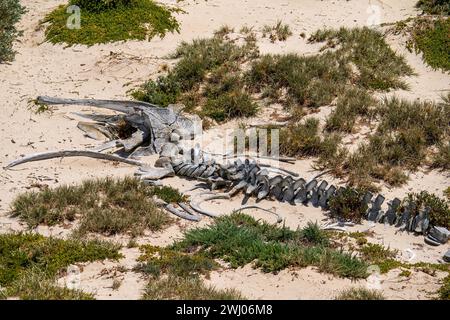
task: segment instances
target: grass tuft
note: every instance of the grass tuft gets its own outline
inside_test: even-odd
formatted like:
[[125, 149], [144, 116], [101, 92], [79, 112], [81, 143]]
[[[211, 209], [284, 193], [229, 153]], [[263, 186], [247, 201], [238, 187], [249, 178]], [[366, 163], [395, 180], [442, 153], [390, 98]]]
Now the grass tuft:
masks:
[[440, 300], [450, 300], [450, 275], [449, 275], [443, 280], [443, 284], [439, 290], [438, 292]]
[[183, 195], [178, 189], [173, 188], [169, 186], [162, 186], [160, 187], [156, 186], [158, 187], [154, 187], [150, 190], [150, 194], [157, 197], [162, 200], [168, 203], [175, 203], [186, 202], [187, 200], [187, 196]]
[[148, 81], [140, 88], [132, 93], [133, 97], [139, 100], [165, 106], [174, 103], [181, 102], [186, 104], [188, 111], [196, 113], [203, 117], [208, 117], [220, 122], [239, 117], [248, 117], [256, 114], [258, 107], [246, 90], [240, 75], [240, 66], [251, 58], [258, 54], [254, 41], [247, 37], [242, 46], [223, 36], [224, 32], [230, 30], [221, 28], [212, 39], [196, 39], [190, 43], [184, 42], [178, 47], [172, 58], [179, 59], [173, 68], [169, 70], [168, 74], [157, 79]]
[[207, 274], [213, 269], [217, 268], [217, 263], [212, 259], [196, 253], [192, 254], [185, 253], [168, 248], [161, 248], [149, 245], [141, 246], [142, 255], [137, 259], [141, 262], [133, 269], [136, 271], [151, 275], [157, 278], [163, 273], [185, 278], [188, 277], [195, 277], [202, 274]]
[[83, 292], [82, 291], [58, 286], [55, 280], [47, 275], [47, 274], [38, 268], [32, 267], [23, 272], [20, 278], [16, 279], [8, 288], [6, 293], [6, 297], [18, 297], [23, 300], [94, 300], [94, 296], [91, 294]]
[[404, 57], [397, 55], [389, 46], [385, 41], [383, 35], [379, 32], [367, 27], [350, 29], [342, 27], [338, 30], [325, 29], [319, 30], [310, 37], [308, 41], [315, 42], [327, 42], [322, 50], [331, 49], [340, 56], [346, 56], [347, 61], [353, 63], [357, 70], [357, 77], [355, 80], [357, 84], [366, 89], [387, 90], [391, 88], [398, 89], [406, 89], [407, 87], [405, 83], [399, 79], [400, 77], [414, 74], [413, 70], [408, 66]]
[[406, 206], [410, 203], [414, 203], [414, 206], [409, 206], [411, 211], [411, 215], [414, 216], [418, 215], [420, 210], [424, 209], [426, 207], [430, 209], [429, 214], [430, 223], [435, 226], [441, 226], [450, 229], [450, 204], [448, 200], [439, 198], [437, 196], [426, 191], [423, 191], [419, 193], [410, 193], [404, 198], [402, 206]]

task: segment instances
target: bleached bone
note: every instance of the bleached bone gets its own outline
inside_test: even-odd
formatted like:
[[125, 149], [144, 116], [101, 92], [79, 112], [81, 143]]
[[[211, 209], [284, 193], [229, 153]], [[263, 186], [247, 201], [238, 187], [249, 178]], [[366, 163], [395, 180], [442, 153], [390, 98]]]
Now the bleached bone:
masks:
[[141, 180], [157, 180], [161, 179], [165, 177], [173, 176], [176, 174], [175, 173], [172, 168], [168, 167], [160, 168], [161, 167], [156, 168], [156, 167], [143, 166], [138, 169], [138, 170], [139, 171], [135, 172], [135, 175], [140, 177]]
[[60, 151], [48, 152], [32, 154], [16, 160], [8, 164], [4, 169], [9, 169], [15, 166], [26, 163], [30, 162], [39, 161], [57, 158], [76, 157], [86, 157], [99, 159], [103, 160], [116, 161], [125, 163], [133, 165], [142, 166], [146, 164], [142, 162], [135, 160], [124, 158], [116, 155], [110, 154], [106, 154], [94, 151], [80, 150], [64, 150]]
[[213, 194], [206, 197], [197, 201], [194, 201], [195, 197], [194, 196], [190, 202], [190, 204], [191, 208], [195, 210], [196, 212], [212, 217], [217, 217], [219, 216], [215, 214], [205, 210], [200, 207], [200, 204], [206, 201], [217, 199], [230, 199], [230, 195], [225, 193], [221, 193], [223, 194]]
[[111, 132], [109, 132], [107, 128], [103, 125], [97, 123], [87, 122], [79, 122], [77, 125], [78, 128], [84, 132], [87, 137], [97, 140], [113, 139], [114, 138]]
[[169, 204], [170, 205], [165, 206], [165, 209], [171, 213], [179, 217], [190, 221], [194, 221], [196, 222], [200, 221], [200, 218], [198, 216], [189, 214], [175, 208], [173, 205]]
[[250, 209], [258, 209], [264, 211], [265, 211], [274, 215], [277, 216], [277, 223], [281, 223], [283, 221], [280, 215], [277, 213], [273, 211], [263, 208], [259, 206], [253, 205], [249, 205], [245, 206], [242, 206], [235, 211], [240, 211]]
[[197, 216], [195, 211], [194, 210], [193, 211], [191, 207], [186, 204], [182, 202], [178, 203], [179, 206], [188, 213], [193, 216], [196, 216], [198, 219], [199, 222], [201, 219], [201, 217]]
[[126, 113], [132, 113], [136, 111], [132, 108], [135, 108], [142, 110], [145, 108], [159, 108], [159, 106], [148, 103], [142, 102], [131, 101], [109, 100], [87, 99], [73, 99], [59, 98], [44, 96], [37, 97], [37, 102], [41, 104], [52, 105], [75, 105], [90, 106], [112, 110], [121, 112]]

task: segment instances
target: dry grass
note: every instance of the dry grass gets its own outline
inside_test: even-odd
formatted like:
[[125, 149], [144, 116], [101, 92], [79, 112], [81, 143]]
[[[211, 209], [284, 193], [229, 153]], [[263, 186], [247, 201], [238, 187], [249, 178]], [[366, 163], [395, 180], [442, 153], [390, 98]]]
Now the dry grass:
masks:
[[152, 187], [147, 186], [135, 178], [128, 178], [121, 179], [113, 179], [109, 178], [85, 181], [79, 186], [61, 186], [54, 189], [47, 188], [37, 192], [29, 192], [18, 196], [12, 203], [12, 215], [18, 217], [31, 227], [35, 227], [40, 224], [51, 225], [60, 224], [80, 219], [80, 224], [77, 233], [81, 235], [91, 232], [109, 235], [120, 233], [127, 233], [134, 236], [141, 234], [146, 228], [155, 231], [160, 230], [171, 222], [170, 217], [158, 208], [151, 198], [155, 193]]
[[381, 292], [374, 290], [370, 290], [365, 288], [359, 287], [361, 288], [353, 288], [342, 291], [335, 299], [338, 300], [385, 300], [385, 298]]

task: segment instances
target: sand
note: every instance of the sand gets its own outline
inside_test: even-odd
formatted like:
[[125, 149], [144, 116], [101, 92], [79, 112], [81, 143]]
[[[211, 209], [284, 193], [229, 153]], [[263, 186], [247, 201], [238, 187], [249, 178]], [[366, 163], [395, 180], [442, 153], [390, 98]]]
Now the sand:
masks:
[[[236, 0], [184, 1], [177, 4], [186, 12], [176, 15], [182, 27], [180, 33], [169, 34], [163, 39], [156, 38], [148, 42], [133, 41], [88, 47], [76, 46], [69, 48], [44, 42], [44, 31], [38, 22], [49, 12], [66, 0], [21, 0], [28, 9], [18, 26], [25, 32], [14, 47], [18, 52], [14, 62], [0, 65], [0, 98], [2, 109], [0, 116], [0, 166], [4, 167], [9, 162], [25, 154], [54, 150], [89, 147], [100, 143], [84, 136], [76, 126], [78, 118], [72, 112], [93, 110], [92, 108], [61, 106], [48, 113], [37, 115], [29, 110], [31, 100], [40, 95], [80, 98], [128, 99], [127, 92], [146, 80], [160, 74], [164, 64], [173, 62], [164, 59], [182, 41], [211, 36], [213, 31], [226, 24], [238, 30], [245, 24], [259, 30], [266, 24], [273, 24], [279, 19], [290, 25], [294, 35], [285, 42], [272, 43], [258, 34], [258, 43], [262, 53], [288, 53], [313, 54], [318, 52], [320, 45], [312, 45], [298, 35], [304, 32], [307, 36], [320, 27], [363, 26], [371, 19], [370, 6], [377, 6], [381, 23], [394, 22], [417, 14], [414, 0], [354, 1], [276, 0], [244, 1]], [[133, 174], [135, 167], [90, 159], [72, 158], [27, 164], [8, 171], [0, 170], [0, 232], [25, 229], [24, 225], [7, 216], [11, 201], [19, 193], [33, 189], [32, 184], [53, 186], [76, 183], [89, 178], [110, 176], [119, 177]], [[276, 275], [262, 273], [248, 266], [237, 270], [228, 269], [213, 273], [207, 282], [218, 287], [234, 287], [248, 297], [258, 299], [331, 299], [343, 288], [367, 284], [362, 282], [357, 283], [320, 273], [311, 268], [300, 270], [285, 270]], [[83, 265], [81, 288], [94, 294], [99, 299], [138, 299], [146, 281], [130, 270], [138, 254], [137, 249], [123, 249], [125, 258], [118, 262], [101, 262]], [[420, 56], [408, 52], [399, 36], [388, 36], [388, 43], [404, 56], [418, 75], [407, 79], [411, 91], [399, 90], [391, 93], [410, 99], [437, 100], [444, 91], [450, 89], [450, 76], [425, 65]], [[432, 247], [424, 245], [423, 238], [403, 233], [396, 233], [395, 229], [381, 225], [371, 226], [367, 223], [348, 229], [352, 231], [370, 228], [375, 232], [368, 241], [399, 249], [399, 259], [409, 260], [408, 250], [414, 250], [413, 261], [438, 262], [449, 246]], [[399, 277], [397, 269], [382, 277], [383, 294], [392, 299], [427, 299], [438, 287], [442, 275], [430, 276], [422, 272], [414, 272], [410, 278]], [[409, 182], [401, 188], [383, 188], [382, 192], [388, 197], [403, 197], [407, 192], [425, 190], [441, 196], [443, 190], [450, 185], [449, 175], [441, 172], [421, 170], [411, 175]], [[289, 227], [303, 226], [309, 221], [324, 222], [325, 217], [319, 209], [264, 200], [261, 205], [282, 215]], [[138, 242], [159, 245], [167, 245], [180, 238], [183, 230], [197, 226], [193, 223], [180, 222], [164, 231], [140, 238]], [[206, 204], [205, 208], [225, 214], [240, 206], [241, 197], [227, 201], [216, 201]], [[292, 165], [283, 165], [288, 169], [298, 172], [306, 179], [320, 173], [311, 169], [311, 160], [301, 160]], [[40, 227], [36, 231], [45, 235], [66, 237], [71, 229]], [[171, 177], [163, 182], [185, 191], [192, 187], [193, 182]], [[204, 137], [210, 148], [217, 148], [217, 131], [211, 129]], [[251, 215], [275, 223], [275, 217], [266, 213], [248, 211]], [[246, 123], [259, 123], [278, 106], [253, 119], [247, 119]], [[322, 119], [331, 112], [331, 107], [321, 107], [318, 115]], [[215, 129], [222, 132], [237, 125], [237, 120]], [[122, 280], [121, 285], [116, 291], [111, 286], [115, 278]], [[116, 266], [125, 266], [126, 272], [113, 271]], [[126, 236], [112, 239], [127, 244]], [[199, 225], [205, 225], [212, 221], [205, 217]], [[175, 0], [161, 3], [176, 4]]]

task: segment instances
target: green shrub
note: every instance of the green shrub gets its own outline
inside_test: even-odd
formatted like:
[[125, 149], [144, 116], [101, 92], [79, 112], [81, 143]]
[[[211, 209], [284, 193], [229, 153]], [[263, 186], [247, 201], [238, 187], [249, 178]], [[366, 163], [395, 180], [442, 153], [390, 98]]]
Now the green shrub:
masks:
[[363, 259], [370, 263], [375, 264], [380, 263], [387, 260], [394, 259], [396, 256], [396, 251], [391, 250], [382, 246], [378, 244], [368, 243], [361, 248], [360, 251]]
[[319, 154], [321, 145], [321, 140], [318, 134], [318, 129], [319, 121], [314, 118], [308, 118], [304, 123], [292, 124], [280, 130], [280, 135], [279, 139], [280, 143], [280, 153], [290, 156], [315, 156]]
[[258, 107], [254, 100], [247, 91], [240, 75], [239, 69], [241, 64], [257, 54], [255, 43], [251, 40], [245, 40], [243, 45], [239, 45], [224, 36], [224, 32], [230, 31], [226, 29], [217, 31], [214, 37], [209, 39], [197, 39], [189, 43], [183, 42], [171, 57], [178, 60], [174, 67], [170, 70], [167, 75], [159, 78], [155, 81], [151, 80], [132, 93], [136, 99], [160, 105], [164, 107], [171, 103], [185, 103], [189, 111], [197, 113], [202, 117], [210, 118], [220, 122], [234, 118], [254, 116], [258, 112]]
[[45, 32], [47, 41], [54, 43], [64, 43], [69, 46], [80, 44], [91, 46], [95, 44], [131, 40], [149, 40], [156, 36], [164, 37], [167, 32], [179, 31], [179, 25], [176, 19], [172, 15], [173, 10], [149, 0], [138, 0], [132, 1], [132, 5], [125, 5], [128, 1], [106, 1], [108, 0], [95, 1], [83, 0], [81, 5], [86, 5], [88, 10], [81, 12], [81, 27], [78, 29], [70, 29], [66, 26], [67, 20], [72, 13], [67, 13], [67, 6], [62, 5], [49, 14], [43, 19], [42, 23], [50, 23]]
[[170, 275], [166, 278], [162, 278], [154, 281], [150, 281], [144, 291], [143, 299], [146, 300], [220, 300], [240, 300], [244, 299], [240, 293], [233, 289], [219, 290], [211, 286], [207, 286], [198, 278], [183, 278]]
[[332, 131], [340, 131], [350, 133], [354, 130], [354, 126], [358, 117], [369, 119], [373, 116], [373, 109], [372, 108], [376, 102], [366, 90], [356, 88], [346, 89], [342, 95], [338, 96], [336, 107], [327, 119], [326, 124], [326, 129]]
[[[424, 61], [434, 69], [438, 69], [440, 68], [446, 71], [450, 71], [450, 53], [448, 49], [450, 45], [450, 40], [448, 36], [450, 32], [450, 20], [448, 17], [435, 20], [424, 18], [423, 19], [419, 18], [415, 20], [410, 30], [411, 37], [407, 44], [410, 49], [414, 48], [417, 53], [422, 52]], [[450, 4], [447, 5], [450, 9]]]
[[197, 253], [191, 254], [185, 253], [168, 248], [161, 248], [148, 245], [140, 247], [142, 254], [138, 260], [141, 262], [133, 269], [136, 271], [152, 275], [155, 277], [159, 277], [162, 273], [186, 278], [187, 277], [195, 277], [201, 274], [209, 274], [210, 271], [216, 269], [218, 265], [214, 260]]
[[209, 99], [205, 105], [202, 111], [203, 114], [215, 120], [220, 122], [228, 120], [228, 119], [253, 116], [257, 113], [258, 107], [257, 105], [247, 93], [240, 90], [236, 90], [219, 95], [218, 97]]
[[261, 268], [265, 272], [276, 272], [291, 266], [305, 267], [310, 266], [316, 266], [321, 271], [349, 278], [365, 278], [367, 267], [365, 263], [349, 254], [327, 247], [328, 243], [326, 236], [314, 225], [310, 224], [302, 230], [293, 231], [285, 227], [280, 227], [257, 221], [250, 216], [234, 212], [232, 215], [221, 217], [208, 227], [193, 229], [185, 232], [184, 239], [173, 245], [176, 250], [190, 251], [195, 250], [211, 258], [219, 258], [229, 263], [234, 268], [254, 262], [255, 267]]
[[40, 269], [35, 267], [31, 267], [24, 271], [20, 277], [14, 281], [12, 283], [7, 289], [4, 297], [18, 297], [23, 300], [92, 300], [94, 299], [93, 295], [77, 290], [59, 286], [53, 278]]
[[6, 288], [7, 296], [17, 295], [23, 298], [38, 299], [61, 298], [65, 296], [81, 298], [88, 297], [75, 292], [56, 288], [53, 281], [60, 271], [72, 264], [79, 262], [89, 262], [107, 259], [118, 259], [123, 256], [118, 252], [120, 247], [112, 243], [95, 240], [90, 241], [72, 240], [63, 240], [52, 238], [48, 238], [35, 234], [17, 233], [13, 234], [0, 234], [0, 286]]
[[81, 234], [95, 232], [108, 235], [120, 233], [129, 233], [133, 235], [140, 235], [145, 229], [160, 230], [171, 221], [170, 217], [158, 208], [151, 198], [155, 194], [168, 194], [167, 189], [161, 190], [147, 186], [137, 179], [127, 177], [122, 179], [114, 179], [110, 178], [84, 181], [80, 186], [61, 186], [54, 189], [46, 188], [38, 192], [29, 192], [18, 196], [12, 203], [12, 214], [24, 221], [31, 227], [35, 227], [40, 224], [53, 225], [80, 218], [80, 225], [77, 231]]
[[278, 55], [264, 55], [258, 60], [252, 62], [250, 70], [245, 74], [245, 78], [248, 85], [254, 92], [260, 92], [269, 89], [278, 92], [277, 95], [281, 95], [281, 92], [286, 91], [286, 101], [283, 105], [288, 106], [287, 102], [291, 99], [297, 104], [312, 107], [317, 107], [330, 104], [349, 77], [349, 71], [344, 62], [342, 57], [338, 56], [333, 53], [328, 52], [320, 55], [310, 56], [300, 56], [296, 54]]
[[300, 233], [300, 237], [310, 244], [317, 245], [328, 246], [329, 244], [329, 238], [327, 234], [323, 231], [317, 223], [308, 222], [307, 226], [302, 229]]
[[450, 205], [448, 201], [426, 191], [423, 191], [419, 193], [409, 193], [403, 202], [405, 207], [409, 203], [414, 203], [413, 210], [411, 213], [412, 216], [418, 215], [420, 210], [426, 207], [430, 208], [429, 216], [430, 218], [430, 223], [435, 226], [441, 226], [450, 229]]
[[449, 275], [443, 280], [443, 284], [441, 287], [438, 292], [439, 294], [439, 298], [442, 300], [450, 300], [450, 275]]
[[344, 57], [346, 62], [352, 62], [357, 68], [356, 79], [354, 79], [358, 85], [364, 88], [379, 90], [388, 90], [391, 88], [407, 88], [406, 84], [398, 78], [407, 75], [414, 75], [413, 70], [408, 66], [404, 57], [397, 55], [389, 46], [385, 41], [383, 34], [368, 27], [349, 29], [342, 27], [338, 30], [333, 30], [329, 29], [319, 30], [310, 37], [309, 41], [314, 42], [327, 42], [323, 49], [332, 48], [337, 55]]
[[108, 11], [106, 10], [116, 9], [123, 6], [124, 7], [130, 6], [140, 0], [70, 0], [70, 5], [76, 5], [83, 9], [93, 12]]
[[339, 300], [385, 300], [385, 298], [381, 292], [375, 290], [371, 290], [364, 288], [352, 288], [343, 291], [334, 299]]
[[369, 206], [362, 201], [364, 194], [363, 190], [357, 190], [349, 187], [341, 190], [329, 200], [329, 211], [331, 216], [336, 218], [354, 222], [359, 223], [365, 215]]
[[167, 106], [176, 103], [178, 98], [180, 94], [180, 87], [176, 80], [172, 75], [167, 77], [160, 77], [155, 81], [151, 80], [142, 85], [140, 89], [132, 92], [132, 96], [137, 100], [147, 102], [161, 106]]
[[153, 187], [150, 191], [150, 195], [155, 196], [156, 196], [160, 199], [168, 203], [174, 203], [185, 202], [187, 201], [187, 197], [180, 193], [181, 192], [177, 189], [173, 188], [169, 186], [164, 186], [160, 187]]
[[[349, 184], [361, 187], [365, 186], [377, 179], [381, 179], [393, 186], [399, 186], [406, 182], [408, 178], [401, 168], [405, 168], [416, 171], [419, 166], [429, 162], [428, 155], [432, 154], [431, 166], [445, 169], [447, 165], [447, 152], [445, 143], [449, 134], [448, 119], [450, 115], [450, 109], [446, 103], [417, 102], [411, 102], [393, 97], [383, 101], [377, 108], [376, 112], [379, 122], [376, 132], [368, 136], [368, 141], [360, 145], [356, 151], [349, 155], [344, 165], [344, 170], [349, 176]], [[438, 147], [438, 153], [432, 151], [432, 147]]]
[[14, 59], [15, 53], [13, 49], [13, 43], [16, 38], [22, 33], [17, 30], [15, 25], [20, 19], [21, 15], [25, 12], [25, 8], [21, 5], [19, 0], [2, 0], [0, 4], [0, 63], [7, 61], [11, 61]]
[[447, 0], [420, 0], [416, 3], [416, 7], [421, 9], [425, 12], [429, 14], [435, 14], [450, 15], [450, 2]]

